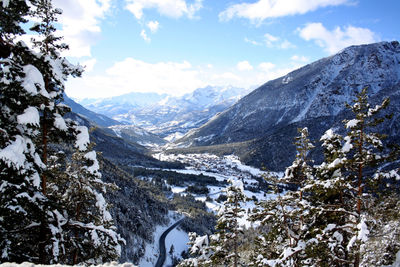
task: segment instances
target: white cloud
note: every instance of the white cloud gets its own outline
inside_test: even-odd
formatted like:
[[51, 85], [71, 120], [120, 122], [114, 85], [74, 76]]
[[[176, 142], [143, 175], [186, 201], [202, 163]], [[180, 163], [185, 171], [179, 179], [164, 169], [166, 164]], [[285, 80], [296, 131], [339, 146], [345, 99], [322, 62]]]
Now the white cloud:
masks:
[[147, 24], [147, 26], [153, 34], [154, 33], [158, 31], [157, 30], [159, 29], [159, 22], [157, 21], [149, 21]]
[[153, 8], [157, 10], [160, 14], [169, 17], [178, 18], [186, 15], [189, 18], [193, 18], [196, 12], [202, 8], [202, 0], [195, 0], [194, 3], [190, 4], [187, 3], [186, 0], [126, 0], [126, 9], [130, 11], [137, 19], [141, 19], [143, 16], [143, 9], [149, 9]]
[[198, 66], [194, 66], [187, 61], [179, 62], [164, 62], [150, 63], [140, 60], [132, 58], [127, 58], [124, 60], [116, 63], [103, 73], [84, 73], [83, 77], [79, 79], [69, 79], [66, 86], [67, 94], [72, 97], [79, 98], [107, 97], [125, 94], [131, 92], [152, 92], [165, 93], [173, 95], [182, 95], [207, 85], [224, 86], [230, 85], [245, 88], [258, 86], [270, 80], [280, 77], [301, 66], [302, 64], [298, 62], [292, 62], [284, 66], [278, 66], [271, 62], [263, 62], [247, 71], [240, 71], [235, 64], [232, 68], [222, 69], [210, 64]]
[[286, 16], [299, 14], [303, 14], [323, 7], [340, 5], [349, 2], [349, 0], [297, 0], [289, 1], [263, 0], [259, 0], [254, 3], [250, 3], [234, 4], [230, 6], [225, 10], [219, 14], [219, 19], [222, 21], [229, 21], [235, 17], [248, 19], [254, 22], [261, 22], [268, 18], [274, 18]]
[[240, 71], [249, 71], [253, 69], [253, 66], [247, 61], [240, 61], [242, 62], [238, 62], [237, 65], [237, 69]]
[[286, 39], [282, 40], [281, 39], [280, 37], [274, 36], [268, 33], [267, 33], [265, 34], [264, 35], [264, 41], [266, 46], [270, 48], [286, 49], [295, 48], [296, 46], [287, 40]]
[[[70, 96], [79, 98], [90, 97], [107, 97], [115, 95], [119, 95], [131, 92], [149, 92], [168, 93], [174, 95], [181, 95], [187, 92], [206, 85], [201, 79], [199, 70], [195, 68], [187, 61], [179, 62], [167, 62], [149, 63], [132, 58], [127, 58], [124, 60], [116, 63], [102, 74], [94, 75], [85, 75], [80, 79], [71, 79], [68, 81], [67, 92]], [[85, 87], [85, 91], [81, 90]]]
[[151, 40], [147, 35], [145, 30], [143, 29], [140, 34], [143, 39], [147, 42], [150, 42]]
[[309, 61], [309, 58], [308, 58], [304, 56], [293, 55], [291, 58], [292, 61], [300, 62], [304, 62], [305, 63]]
[[268, 72], [274, 69], [275, 68], [275, 64], [274, 64], [270, 62], [263, 62], [261, 63], [260, 63], [258, 67], [263, 71], [266, 72]]
[[265, 44], [266, 42], [267, 46], [272, 46], [273, 44], [274, 43], [279, 40], [279, 37], [274, 36], [268, 33], [267, 33], [264, 35], [265, 39]]
[[287, 40], [286, 39], [284, 40], [279, 44], [279, 48], [282, 49], [287, 49], [296, 48], [296, 46]]
[[346, 47], [351, 45], [355, 45], [371, 43], [378, 41], [378, 40], [374, 32], [366, 28], [362, 28], [350, 26], [344, 27], [343, 30], [339, 27], [336, 27], [334, 30], [330, 31], [323, 26], [322, 23], [310, 23], [303, 28], [298, 30], [301, 37], [307, 41], [314, 40], [316, 44], [325, 49], [328, 53], [333, 54]]
[[246, 36], [245, 39], [244, 39], [246, 43], [248, 43], [258, 46], [262, 45], [263, 44], [254, 40], [248, 39]]
[[60, 17], [59, 21], [62, 25], [62, 29], [60, 35], [64, 37], [64, 41], [69, 45], [70, 50], [65, 52], [65, 55], [75, 57], [91, 56], [91, 46], [94, 45], [100, 36], [101, 30], [100, 26], [101, 20], [111, 8], [110, 0], [54, 0], [53, 2], [54, 6], [63, 10], [63, 13]]
[[231, 72], [225, 72], [221, 74], [216, 74], [212, 76], [212, 79], [215, 80], [226, 80], [232, 82], [232, 81], [236, 82], [241, 80], [241, 78], [233, 73]]

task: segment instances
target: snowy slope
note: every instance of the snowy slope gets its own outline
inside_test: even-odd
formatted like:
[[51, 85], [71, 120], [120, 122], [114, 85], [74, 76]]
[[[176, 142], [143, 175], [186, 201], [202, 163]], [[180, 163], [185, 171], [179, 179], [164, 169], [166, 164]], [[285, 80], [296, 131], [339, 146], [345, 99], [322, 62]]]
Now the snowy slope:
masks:
[[165, 145], [167, 141], [154, 134], [151, 133], [137, 126], [133, 125], [116, 125], [108, 127], [117, 135], [117, 136], [129, 142], [134, 142], [146, 147], [153, 147]]

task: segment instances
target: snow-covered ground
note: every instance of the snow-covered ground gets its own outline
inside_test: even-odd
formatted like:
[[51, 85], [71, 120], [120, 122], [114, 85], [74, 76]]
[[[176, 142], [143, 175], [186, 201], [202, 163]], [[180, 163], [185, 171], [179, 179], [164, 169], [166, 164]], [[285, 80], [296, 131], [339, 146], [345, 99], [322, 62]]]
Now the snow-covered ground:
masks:
[[166, 261], [164, 265], [168, 266], [172, 265], [172, 260], [170, 252], [169, 254], [172, 244], [174, 247], [173, 256], [176, 258], [180, 259], [181, 257], [181, 253], [184, 251], [188, 250], [189, 248], [188, 242], [190, 241], [187, 233], [182, 230], [181, 231], [178, 226], [178, 228], [173, 229], [167, 236], [165, 241], [166, 247], [167, 256]]
[[[182, 215], [175, 213], [170, 211], [168, 215], [169, 219], [169, 223], [164, 226], [157, 226], [153, 236], [155, 241], [152, 243], [147, 243], [145, 249], [145, 254], [140, 261], [139, 264], [140, 267], [153, 267], [157, 261], [159, 254], [159, 239], [163, 232], [169, 228], [173, 224], [182, 218]], [[174, 256], [179, 258], [182, 252], [188, 249], [187, 243], [189, 242], [189, 238], [187, 233], [176, 228], [167, 235], [166, 240], [167, 259], [165, 264], [172, 263], [171, 257], [169, 253], [170, 248], [173, 243], [174, 246]]]

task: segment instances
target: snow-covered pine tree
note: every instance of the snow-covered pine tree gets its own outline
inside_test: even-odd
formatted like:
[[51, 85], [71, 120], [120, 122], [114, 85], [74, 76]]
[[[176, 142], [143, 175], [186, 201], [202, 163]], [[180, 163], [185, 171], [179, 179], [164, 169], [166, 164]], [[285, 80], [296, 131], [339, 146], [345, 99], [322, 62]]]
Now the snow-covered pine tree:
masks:
[[239, 243], [239, 236], [242, 232], [242, 227], [239, 223], [239, 220], [243, 215], [245, 211], [241, 206], [246, 199], [242, 182], [238, 180], [230, 180], [231, 185], [226, 189], [227, 199], [217, 215], [218, 217], [216, 228], [216, 233], [211, 238], [211, 246], [214, 254], [211, 257], [213, 264], [221, 264], [221, 263], [236, 267], [240, 264]]
[[115, 189], [115, 186], [103, 182], [99, 170], [99, 163], [97, 159], [96, 152], [90, 148], [94, 145], [89, 143], [89, 134], [86, 126], [75, 126], [77, 133], [77, 139], [75, 143], [76, 150], [69, 159], [62, 155], [56, 158], [51, 169], [56, 172], [60, 170], [60, 165], [66, 169], [57, 175], [57, 183], [51, 183], [49, 187], [49, 194], [59, 201], [64, 210], [66, 219], [62, 228], [62, 242], [61, 247], [65, 252], [61, 261], [67, 264], [99, 264], [119, 259], [121, 252], [121, 243], [125, 242], [117, 233], [110, 214], [108, 205], [103, 196], [107, 189]]
[[[62, 13], [60, 10], [53, 7], [50, 0], [34, 0], [29, 14], [37, 21], [30, 30], [37, 33], [36, 37], [32, 39], [35, 48], [40, 50], [30, 56], [25, 58], [25, 63], [33, 65], [38, 70], [43, 81], [43, 87], [41, 91], [40, 98], [36, 103], [37, 107], [40, 112], [40, 129], [36, 141], [42, 161], [47, 167], [50, 154], [49, 147], [49, 143], [60, 143], [74, 140], [73, 124], [72, 121], [64, 120], [63, 115], [71, 110], [68, 107], [61, 103], [64, 92], [64, 81], [70, 76], [80, 76], [83, 69], [79, 66], [73, 66], [64, 58], [60, 56], [61, 51], [68, 47], [64, 44], [60, 44], [61, 37], [56, 37], [54, 34], [56, 30], [54, 24], [57, 20], [57, 16]], [[39, 262], [44, 263], [48, 263], [59, 262], [64, 251], [61, 249], [63, 226], [65, 222], [63, 207], [59, 205], [58, 200], [48, 193], [48, 186], [52, 183], [51, 179], [54, 178], [48, 170], [44, 170], [41, 174], [41, 188], [43, 195], [49, 199], [50, 206], [46, 208], [45, 214], [42, 218], [39, 245]]]
[[382, 179], [399, 179], [398, 170], [384, 170], [384, 164], [394, 160], [394, 154], [387, 151], [382, 141], [386, 137], [375, 131], [377, 126], [390, 116], [380, 116], [381, 111], [389, 105], [389, 99], [384, 99], [381, 104], [371, 108], [368, 99], [367, 88], [364, 88], [357, 96], [352, 105], [347, 105], [354, 115], [353, 119], [345, 121], [345, 127], [349, 130], [345, 138], [349, 143], [349, 150], [346, 155], [347, 159], [345, 163], [346, 170], [348, 171], [349, 187], [352, 186], [355, 192], [354, 199], [356, 203], [352, 210], [356, 213], [354, 234], [349, 241], [348, 248], [354, 255], [354, 266], [359, 267], [363, 251], [363, 244], [367, 241], [369, 232], [368, 228], [369, 212], [372, 207], [371, 204], [375, 194], [379, 195], [381, 190], [386, 190], [380, 187]]
[[15, 43], [15, 37], [25, 33], [20, 26], [20, 22], [27, 22], [24, 18], [28, 13], [29, 9], [25, 0], [6, 1], [2, 0], [0, 4], [0, 43], [1, 47], [0, 66], [0, 191], [0, 261], [12, 261], [16, 262], [29, 261], [37, 262], [39, 257], [38, 250], [38, 241], [40, 233], [41, 218], [45, 216], [45, 208], [48, 204], [48, 200], [42, 193], [40, 176], [45, 167], [41, 160], [34, 141], [40, 130], [40, 116], [37, 104], [44, 89], [44, 82], [37, 68], [25, 62], [26, 57], [32, 56], [31, 51], [21, 42]]
[[308, 233], [306, 257], [309, 263], [325, 266], [335, 265], [336, 266], [345, 266], [351, 263], [347, 247], [352, 231], [352, 221], [348, 219], [355, 215], [351, 210], [351, 204], [347, 200], [352, 198], [352, 191], [347, 184], [346, 172], [344, 165], [346, 158], [345, 152], [349, 149], [349, 143], [344, 141], [343, 137], [333, 132], [330, 128], [321, 138], [320, 140], [324, 149], [324, 162], [316, 168], [313, 179], [307, 180], [303, 187], [306, 197], [312, 208], [314, 219], [313, 224], [309, 226]]
[[[2, 0], [1, 5], [0, 33], [1, 45], [10, 49], [10, 53], [1, 53], [1, 92], [0, 97], [2, 113], [1, 118], [0, 163], [2, 168], [1, 175], [1, 193], [0, 197], [2, 213], [0, 247], [2, 261], [26, 261], [45, 263], [67, 262], [72, 263], [76, 251], [78, 262], [99, 262], [113, 260], [119, 257], [119, 237], [115, 232], [104, 198], [98, 189], [106, 185], [99, 182], [99, 172], [94, 170], [97, 162], [94, 151], [87, 150], [88, 135], [86, 127], [78, 126], [72, 120], [64, 120], [63, 115], [71, 109], [61, 103], [64, 90], [64, 82], [68, 76], [79, 76], [82, 69], [69, 64], [59, 53], [68, 46], [58, 43], [60, 37], [54, 37], [56, 16], [62, 12], [52, 7], [51, 0], [30, 1], [31, 13], [25, 1], [16, 0], [12, 1]], [[81, 154], [73, 156], [82, 158], [75, 173], [66, 171], [71, 169], [62, 164], [55, 173], [48, 160], [55, 156], [50, 147], [59, 149], [65, 147], [65, 140], [73, 141]], [[82, 209], [94, 215], [80, 220], [76, 218], [76, 208], [72, 213], [70, 204], [75, 201], [56, 193], [58, 188], [71, 192], [79, 189], [70, 187], [80, 183], [63, 177], [74, 178], [79, 176], [86, 180], [86, 188], [88, 201]], [[13, 36], [24, 33], [18, 22], [24, 22], [23, 16], [29, 13], [39, 21], [31, 29], [39, 34], [34, 43], [40, 52], [33, 52], [21, 42], [15, 44]], [[71, 237], [71, 228], [74, 223], [74, 228], [86, 229], [79, 232], [73, 245], [74, 249], [66, 249], [67, 238]], [[88, 253], [88, 247], [95, 247]], [[67, 153], [60, 151], [59, 155]], [[88, 177], [88, 172], [93, 178]]]
[[[272, 186], [277, 197], [257, 203], [257, 207], [252, 211], [251, 217], [253, 221], [258, 222], [269, 230], [256, 240], [256, 250], [253, 255], [251, 265], [256, 266], [300, 266], [306, 263], [305, 255], [306, 246], [307, 232], [309, 225], [313, 223], [314, 215], [313, 208], [303, 195], [303, 186], [307, 181], [313, 177], [313, 167], [310, 166], [307, 157], [310, 150], [314, 147], [308, 137], [308, 128], [298, 129], [299, 136], [295, 138], [295, 142], [297, 153], [293, 164], [286, 169], [285, 174], [283, 178], [278, 178], [276, 175], [268, 174], [265, 178]], [[279, 186], [286, 184], [296, 184], [296, 190], [289, 191], [281, 195]]]
[[[308, 157], [309, 152], [315, 147], [311, 142], [308, 136], [309, 136], [308, 127], [300, 128], [298, 130], [299, 135], [295, 138], [296, 152], [296, 157], [291, 166], [287, 167], [285, 171], [285, 175], [283, 181], [297, 185], [298, 187], [302, 187], [305, 180], [312, 176], [312, 168], [310, 165], [310, 160]], [[301, 197], [301, 191], [300, 193], [300, 199]]]
[[[355, 119], [345, 120], [345, 127], [348, 131], [347, 135], [343, 137], [335, 133], [330, 128], [321, 138], [324, 148], [325, 161], [318, 167], [313, 179], [308, 180], [304, 187], [309, 201], [316, 211], [314, 224], [310, 227], [307, 254], [309, 261], [317, 264], [359, 266], [361, 261], [364, 257], [365, 247], [370, 231], [370, 226], [378, 221], [374, 212], [374, 203], [378, 204], [387, 201], [382, 198], [378, 199], [385, 189], [381, 182], [383, 178], [387, 179], [399, 177], [396, 170], [384, 170], [385, 163], [394, 159], [395, 154], [384, 148], [381, 134], [374, 132], [376, 126], [384, 121], [384, 117], [378, 117], [380, 111], [388, 105], [389, 101], [385, 99], [381, 105], [371, 108], [368, 102], [367, 90], [363, 89], [358, 95], [352, 106], [347, 105], [353, 112]], [[397, 189], [397, 201], [391, 204], [399, 205]], [[388, 183], [389, 187], [396, 183]], [[382, 229], [384, 225], [377, 227]]]
[[216, 233], [209, 236], [199, 236], [195, 233], [189, 234], [191, 248], [190, 250], [192, 257], [181, 262], [178, 266], [182, 267], [213, 266], [234, 266], [236, 267], [241, 265], [239, 249], [240, 239], [240, 235], [243, 231], [242, 227], [239, 223], [239, 220], [246, 211], [240, 206], [246, 199], [242, 182], [238, 180], [228, 180], [232, 184], [227, 188], [225, 190], [227, 194], [227, 199], [217, 215], [218, 218], [216, 228], [215, 226]]
[[210, 258], [213, 253], [210, 244], [210, 238], [208, 235], [200, 236], [193, 232], [189, 233], [189, 239], [191, 241], [187, 244], [191, 247], [189, 252], [190, 252], [191, 257], [182, 261], [178, 266], [181, 267], [194, 267], [203, 266], [205, 267], [212, 266], [212, 262]]

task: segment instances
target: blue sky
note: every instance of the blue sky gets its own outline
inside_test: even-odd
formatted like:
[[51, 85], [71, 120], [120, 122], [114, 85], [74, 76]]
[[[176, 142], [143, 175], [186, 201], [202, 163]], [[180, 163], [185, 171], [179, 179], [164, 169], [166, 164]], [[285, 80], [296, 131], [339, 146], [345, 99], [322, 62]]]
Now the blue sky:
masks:
[[64, 13], [60, 20], [60, 33], [71, 48], [67, 55], [72, 62], [86, 65], [86, 71], [81, 79], [70, 79], [65, 86], [68, 95], [75, 98], [96, 97], [107, 97], [132, 92], [154, 92], [181, 95], [207, 85], [229, 85], [241, 87], [255, 87], [311, 62], [333, 54], [350, 45], [395, 40], [400, 40], [398, 12], [400, 8], [400, 1], [394, 0], [194, 0], [54, 0], [54, 5], [63, 9]]

